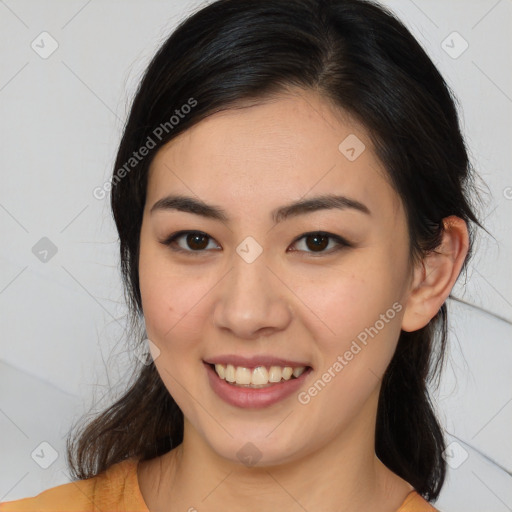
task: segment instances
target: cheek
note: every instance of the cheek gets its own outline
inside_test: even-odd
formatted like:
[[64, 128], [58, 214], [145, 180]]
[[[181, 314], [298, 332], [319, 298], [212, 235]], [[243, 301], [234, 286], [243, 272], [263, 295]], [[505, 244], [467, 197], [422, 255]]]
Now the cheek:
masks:
[[301, 404], [307, 403], [312, 416], [317, 415], [322, 418], [335, 429], [339, 427], [339, 423], [348, 421], [360, 412], [361, 408], [375, 392], [389, 363], [392, 359], [400, 332], [400, 321], [403, 308], [399, 301], [394, 300], [396, 291], [386, 276], [379, 272], [367, 272], [364, 277], [357, 273], [345, 276], [336, 282], [325, 283], [321, 291], [314, 296], [320, 317], [329, 327], [328, 335], [315, 337], [319, 357], [316, 377], [301, 396]]
[[190, 347], [199, 336], [200, 317], [202, 316], [200, 304], [201, 294], [201, 289], [196, 289], [188, 283], [186, 285], [174, 279], [167, 284], [165, 279], [159, 277], [153, 280], [146, 281], [146, 292], [141, 291], [144, 315], [148, 337], [157, 343], [162, 350], [171, 351], [179, 350], [183, 347]]
[[392, 273], [383, 269], [383, 265], [376, 265], [367, 258], [360, 258], [356, 265], [347, 265], [345, 270], [338, 272], [333, 271], [328, 278], [319, 283], [309, 285], [309, 290], [303, 290], [303, 294], [308, 298], [306, 302], [311, 309], [324, 323], [333, 338], [341, 342], [353, 339], [361, 332], [373, 325], [380, 319], [381, 315], [385, 315], [386, 325], [396, 323], [397, 307], [393, 308], [393, 304], [400, 301], [401, 296], [399, 283], [397, 283]]
[[150, 246], [144, 246], [141, 242], [141, 249], [139, 259], [139, 282], [144, 316], [148, 338], [155, 342], [162, 351], [178, 350], [180, 343], [184, 345], [196, 335], [195, 330], [199, 324], [197, 318], [201, 311], [200, 304], [204, 286], [197, 277], [193, 278], [177, 271], [175, 266], [170, 265], [164, 251], [154, 249]]
[[[376, 252], [360, 255], [345, 266], [351, 270], [333, 273], [337, 278], [322, 282], [311, 297], [317, 314], [328, 327], [326, 336], [317, 336], [316, 340], [319, 356], [320, 390], [325, 382], [329, 391], [317, 402], [325, 404], [333, 400], [335, 404], [340, 399], [350, 408], [356, 409], [358, 403], [363, 403], [379, 382], [393, 356], [399, 336], [404, 307], [401, 303], [401, 288], [399, 274], [391, 268], [393, 258]], [[395, 265], [401, 265], [400, 259], [395, 256]]]

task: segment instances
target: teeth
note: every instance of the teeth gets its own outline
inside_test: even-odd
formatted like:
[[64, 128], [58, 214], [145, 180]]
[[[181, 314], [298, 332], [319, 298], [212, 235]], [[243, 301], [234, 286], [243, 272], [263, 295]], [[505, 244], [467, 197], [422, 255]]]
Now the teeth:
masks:
[[304, 372], [305, 368], [306, 367], [298, 367], [293, 369], [293, 376], [297, 378], [298, 377]]
[[224, 366], [219, 364], [215, 364], [215, 369], [218, 375], [223, 379], [225, 379], [226, 374], [226, 370]]
[[284, 367], [282, 371], [282, 375], [283, 379], [288, 380], [292, 377], [293, 372], [293, 368], [289, 367]]
[[280, 382], [282, 377], [282, 371], [281, 367], [277, 366], [271, 366], [269, 370], [269, 382]]
[[250, 369], [242, 367], [237, 367], [235, 373], [235, 379], [236, 383], [241, 384], [248, 385], [246, 384], [251, 384], [252, 373]]
[[257, 367], [252, 371], [251, 380], [251, 384], [256, 385], [263, 385], [268, 383], [268, 377], [269, 373], [265, 367]]
[[263, 366], [259, 366], [253, 369], [242, 367], [235, 367], [232, 365], [215, 364], [215, 370], [219, 377], [228, 382], [248, 387], [259, 387], [267, 385], [270, 383], [276, 383], [289, 380], [293, 377], [297, 378], [304, 372], [306, 367], [302, 366], [293, 368], [288, 366], [286, 367], [272, 366], [268, 369]]
[[225, 371], [225, 380], [229, 382], [235, 382], [235, 369], [233, 365], [230, 365], [228, 364]]

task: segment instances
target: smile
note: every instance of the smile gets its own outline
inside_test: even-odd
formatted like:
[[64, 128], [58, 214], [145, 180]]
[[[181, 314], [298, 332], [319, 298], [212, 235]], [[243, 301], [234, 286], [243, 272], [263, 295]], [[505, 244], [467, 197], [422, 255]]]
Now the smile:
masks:
[[274, 384], [300, 377], [307, 368], [304, 366], [295, 367], [285, 366], [272, 366], [268, 367], [262, 366], [258, 366], [252, 369], [240, 366], [235, 366], [231, 364], [216, 364], [212, 366], [219, 377], [227, 382], [237, 386], [256, 388], [267, 387]]
[[239, 366], [230, 363], [208, 362], [203, 361], [206, 371], [211, 390], [225, 402], [234, 407], [255, 409], [269, 407], [298, 392], [305, 384], [305, 379], [308, 379], [312, 371], [312, 367], [303, 365], [283, 366], [274, 365], [264, 366], [264, 362], [255, 365]]

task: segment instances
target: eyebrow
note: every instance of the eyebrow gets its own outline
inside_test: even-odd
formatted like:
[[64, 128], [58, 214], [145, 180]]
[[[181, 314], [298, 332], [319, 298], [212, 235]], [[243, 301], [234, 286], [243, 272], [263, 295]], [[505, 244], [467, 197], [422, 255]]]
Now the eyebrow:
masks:
[[[271, 217], [274, 223], [279, 223], [289, 218], [321, 210], [329, 209], [354, 210], [371, 216], [371, 213], [367, 206], [356, 200], [340, 195], [322, 195], [309, 199], [303, 199], [278, 208], [271, 212]], [[230, 219], [225, 210], [218, 206], [208, 204], [199, 199], [188, 196], [180, 195], [169, 195], [157, 201], [151, 208], [150, 213], [157, 211], [175, 210], [190, 213], [211, 219], [229, 223]]]

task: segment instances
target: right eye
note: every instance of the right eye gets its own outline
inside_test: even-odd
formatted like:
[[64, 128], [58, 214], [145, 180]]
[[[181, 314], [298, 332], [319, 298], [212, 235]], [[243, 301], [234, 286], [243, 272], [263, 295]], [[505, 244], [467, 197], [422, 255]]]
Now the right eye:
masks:
[[[171, 235], [161, 243], [168, 246], [174, 251], [184, 253], [192, 254], [195, 256], [201, 254], [209, 245], [208, 240], [213, 241], [213, 238], [201, 231], [180, 231]], [[184, 242], [180, 245], [179, 241]]]

